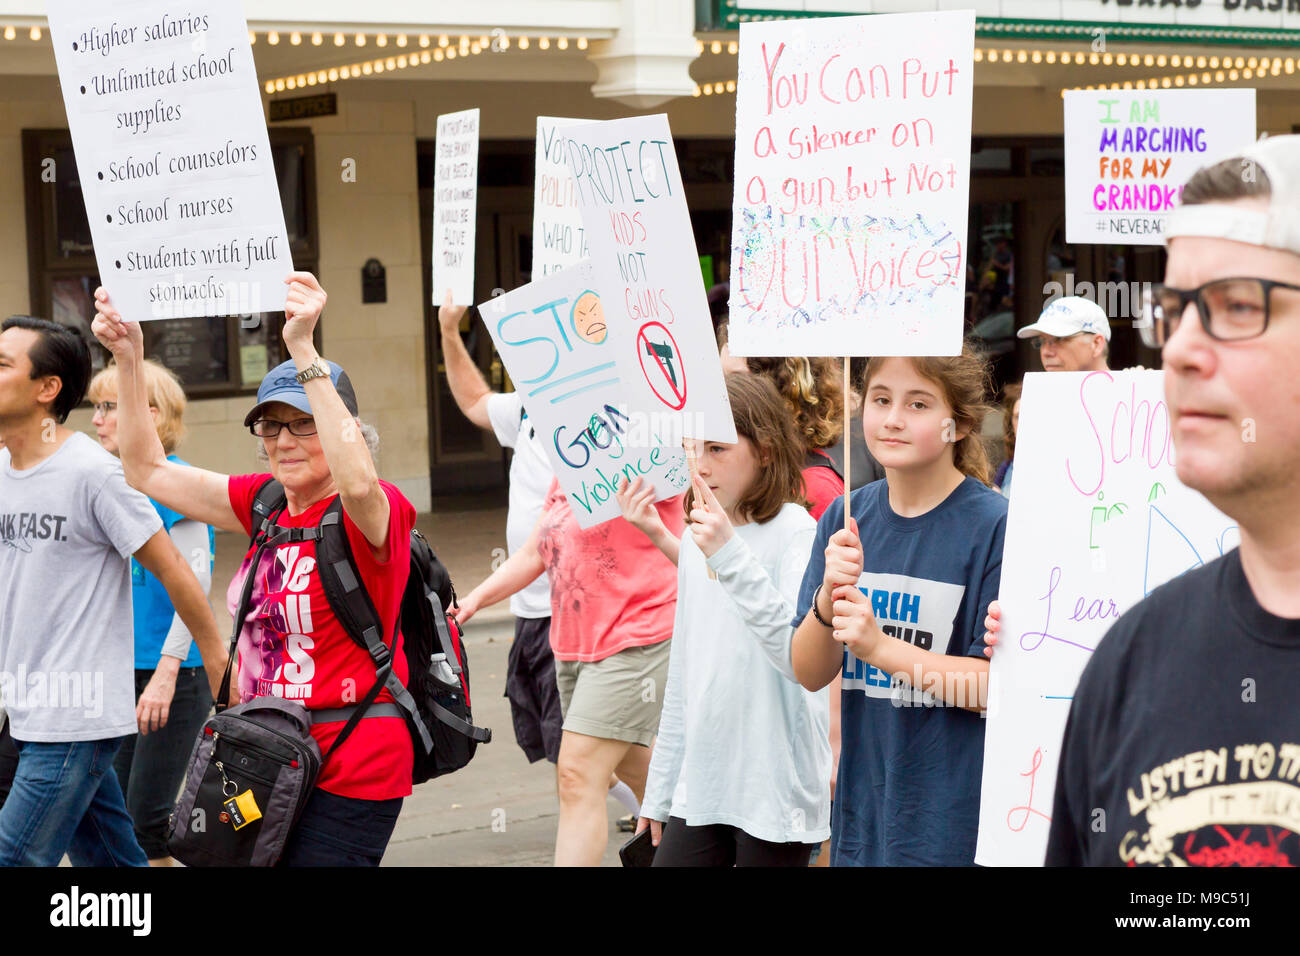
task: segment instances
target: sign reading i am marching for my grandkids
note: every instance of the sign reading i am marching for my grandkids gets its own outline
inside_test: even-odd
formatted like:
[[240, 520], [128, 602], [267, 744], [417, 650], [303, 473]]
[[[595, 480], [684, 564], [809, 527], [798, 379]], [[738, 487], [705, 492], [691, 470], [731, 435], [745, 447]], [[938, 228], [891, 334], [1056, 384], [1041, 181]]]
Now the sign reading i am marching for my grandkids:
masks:
[[741, 24], [739, 44], [729, 343], [736, 355], [954, 355], [960, 353], [963, 333], [975, 18], [971, 10]]
[[633, 412], [650, 416], [677, 412], [684, 437], [729, 442], [737, 441], [676, 155], [666, 115], [658, 114], [565, 128], [567, 161], [574, 180], [597, 285], [612, 300], [604, 303], [610, 325], [628, 333], [618, 346], [625, 393]]
[[101, 282], [123, 316], [131, 320], [233, 315], [283, 310], [287, 288], [283, 280], [293, 269], [246, 21], [239, 5], [217, 0], [195, 0], [182, 9], [163, 1], [88, 4], [77, 0], [47, 0], [47, 16]]
[[622, 515], [614, 493], [623, 483], [639, 476], [656, 488], [658, 500], [679, 494], [689, 481], [689, 472], [681, 444], [680, 425], [675, 413], [667, 410], [648, 415], [631, 411], [627, 399], [629, 377], [616, 355], [636, 335], [632, 329], [610, 321], [608, 304], [602, 297], [590, 261], [585, 261], [487, 301], [478, 308], [501, 358], [517, 389], [580, 526], [587, 528]]
[[577, 199], [576, 185], [567, 162], [567, 138], [563, 132], [564, 128], [595, 122], [591, 120], [538, 116], [537, 121], [532, 272], [533, 277], [541, 278], [573, 265], [589, 255], [586, 233]]
[[[1031, 373], [1025, 377], [1000, 581], [1001, 636], [991, 664], [976, 863], [983, 865], [1043, 865], [1063, 733], [1077, 682], [1091, 655], [1117, 618], [1161, 584], [1186, 571], [1219, 558], [1240, 543], [1236, 524], [1176, 478], [1170, 414], [1164, 398], [1162, 371]], [[1121, 853], [1155, 853], [1161, 842], [1135, 832], [1123, 840]], [[1142, 687], [1129, 687], [1124, 693], [1142, 695]]]
[[1179, 204], [1184, 184], [1199, 167], [1211, 165], [1254, 141], [1256, 134], [1256, 102], [1254, 89], [1160, 90], [1136, 91], [1096, 90], [1066, 91], [1064, 104], [1067, 236], [1068, 243], [1161, 245], [1168, 213]]
[[437, 117], [434, 187], [432, 287], [434, 305], [441, 305], [447, 290], [451, 290], [454, 304], [473, 305], [477, 194], [477, 171], [480, 123], [480, 111], [476, 108]]

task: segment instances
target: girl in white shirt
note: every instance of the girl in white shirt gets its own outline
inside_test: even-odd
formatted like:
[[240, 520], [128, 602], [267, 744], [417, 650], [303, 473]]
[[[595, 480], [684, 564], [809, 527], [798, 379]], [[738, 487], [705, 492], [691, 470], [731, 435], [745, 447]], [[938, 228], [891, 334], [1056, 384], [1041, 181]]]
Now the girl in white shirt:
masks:
[[725, 381], [738, 435], [738, 442], [695, 441], [698, 469], [686, 499], [687, 531], [679, 541], [665, 529], [653, 506], [654, 491], [637, 480], [618, 491], [624, 515], [678, 565], [678, 599], [663, 708], [637, 831], [651, 827], [656, 866], [807, 865], [812, 848], [829, 836], [829, 705], [825, 690], [810, 693], [797, 683], [790, 663], [791, 619], [816, 527], [803, 502], [802, 445], [778, 392], [765, 378], [731, 372]]

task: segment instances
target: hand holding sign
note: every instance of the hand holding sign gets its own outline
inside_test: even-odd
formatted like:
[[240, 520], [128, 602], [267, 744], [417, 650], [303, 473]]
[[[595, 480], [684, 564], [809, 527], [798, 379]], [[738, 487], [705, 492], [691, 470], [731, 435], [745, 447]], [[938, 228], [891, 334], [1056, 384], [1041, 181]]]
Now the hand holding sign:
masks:
[[283, 333], [285, 343], [291, 353], [298, 347], [306, 347], [312, 345], [314, 329], [327, 300], [326, 293], [312, 274], [305, 272], [292, 272], [283, 280], [289, 285], [285, 307], [286, 322]]
[[983, 654], [991, 659], [999, 639], [999, 634], [1001, 623], [1001, 611], [999, 602], [995, 600], [989, 603], [985, 624], [986, 630], [984, 638], [986, 646]]
[[825, 553], [825, 567], [823, 581], [823, 588], [832, 599], [837, 588], [844, 586], [856, 587], [863, 570], [863, 556], [855, 519], [850, 518], [850, 529], [837, 531], [829, 540]]
[[859, 660], [869, 663], [882, 642], [889, 639], [884, 633], [877, 621], [871, 607], [869, 598], [855, 585], [838, 587], [833, 594], [832, 638], [844, 644]]
[[690, 530], [694, 540], [706, 558], [711, 557], [733, 537], [734, 529], [725, 511], [710, 488], [698, 473], [691, 476], [694, 490], [693, 506], [690, 515]]
[[453, 303], [453, 290], [449, 287], [446, 291], [443, 301], [438, 313], [438, 319], [442, 335], [453, 335], [458, 333], [462, 319], [467, 311], [467, 306], [458, 306]]
[[110, 301], [108, 293], [102, 286], [95, 290], [96, 317], [92, 322], [91, 329], [97, 340], [112, 354], [119, 365], [131, 357], [139, 358], [143, 357], [143, 333], [138, 322], [125, 322]]
[[658, 540], [658, 535], [669, 534], [655, 506], [656, 490], [652, 484], [643, 481], [642, 477], [638, 476], [630, 482], [624, 480], [615, 492], [615, 496], [625, 519], [653, 541]]

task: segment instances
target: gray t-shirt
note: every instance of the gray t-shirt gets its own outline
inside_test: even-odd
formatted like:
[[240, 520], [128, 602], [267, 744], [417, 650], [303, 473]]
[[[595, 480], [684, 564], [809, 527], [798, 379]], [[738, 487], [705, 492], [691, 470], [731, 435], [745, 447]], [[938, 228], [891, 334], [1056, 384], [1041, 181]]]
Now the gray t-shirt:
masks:
[[136, 732], [130, 557], [162, 528], [162, 521], [146, 496], [127, 487], [120, 462], [86, 435], [74, 432], [52, 456], [30, 470], [14, 470], [8, 449], [0, 449], [0, 698], [8, 711], [14, 738], [30, 742], [63, 742], [112, 738]]

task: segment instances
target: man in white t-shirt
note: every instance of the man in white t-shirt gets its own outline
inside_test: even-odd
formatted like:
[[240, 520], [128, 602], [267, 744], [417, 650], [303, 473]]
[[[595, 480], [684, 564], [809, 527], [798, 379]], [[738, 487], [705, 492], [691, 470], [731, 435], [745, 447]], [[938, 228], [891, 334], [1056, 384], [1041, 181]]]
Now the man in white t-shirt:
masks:
[[[554, 472], [517, 393], [493, 393], [466, 349], [458, 331], [467, 308], [446, 302], [439, 311], [441, 338], [448, 385], [462, 413], [478, 427], [492, 431], [500, 445], [515, 449], [509, 473], [509, 502], [507, 518], [507, 544], [510, 555], [526, 543], [541, 512]], [[510, 599], [510, 609], [516, 618], [515, 635], [507, 666], [506, 695], [510, 701], [516, 739], [531, 763], [544, 757], [554, 764], [558, 759], [562, 720], [549, 634], [551, 607], [549, 580], [545, 574]]]
[[112, 765], [123, 739], [137, 730], [130, 562], [132, 557], [158, 578], [201, 651], [215, 695], [227, 655], [202, 587], [168, 535], [148, 498], [127, 486], [120, 463], [93, 440], [61, 425], [86, 392], [92, 366], [86, 343], [76, 331], [46, 320], [14, 316], [0, 325], [0, 432], [7, 440], [0, 452], [0, 688], [19, 755], [12, 785], [0, 813], [0, 865], [57, 865], [66, 851], [74, 865], [147, 866]]

